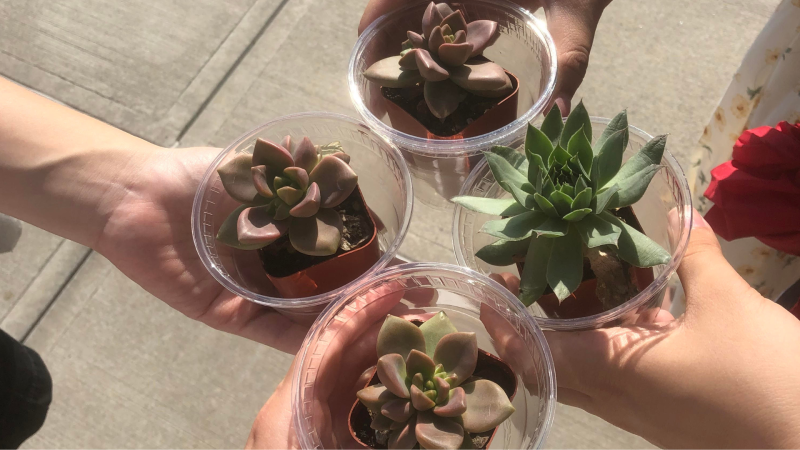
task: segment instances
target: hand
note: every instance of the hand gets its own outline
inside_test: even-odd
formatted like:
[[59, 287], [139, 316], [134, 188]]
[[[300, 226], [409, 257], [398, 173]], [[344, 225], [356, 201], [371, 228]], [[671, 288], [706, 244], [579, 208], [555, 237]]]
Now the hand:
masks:
[[[558, 54], [558, 71], [553, 101], [557, 104], [565, 117], [570, 111], [572, 98], [583, 80], [588, 66], [589, 58], [595, 32], [603, 11], [612, 0], [512, 0], [517, 4], [534, 12], [540, 7], [544, 7], [547, 19], [548, 28], [553, 38]], [[359, 34], [376, 19], [384, 14], [407, 4], [407, 0], [370, 0], [362, 16], [358, 30]]]
[[148, 151], [137, 151], [131, 158], [118, 183], [123, 186], [124, 195], [111, 197], [104, 209], [111, 211], [101, 233], [93, 246], [127, 276], [155, 296], [182, 313], [217, 329], [245, 337], [289, 353], [297, 353], [309, 327], [293, 322], [273, 309], [251, 302], [228, 291], [213, 278], [200, 260], [192, 239], [191, 224], [192, 203], [203, 175], [221, 149], [211, 148], [164, 149], [155, 148]]
[[579, 407], [662, 447], [771, 448], [800, 446], [800, 322], [781, 307], [761, 296], [747, 284], [725, 260], [714, 233], [696, 211], [690, 243], [678, 272], [687, 296], [687, 312], [676, 320], [660, 315], [654, 324], [575, 332], [548, 332], [547, 336], [556, 365], [559, 401]]

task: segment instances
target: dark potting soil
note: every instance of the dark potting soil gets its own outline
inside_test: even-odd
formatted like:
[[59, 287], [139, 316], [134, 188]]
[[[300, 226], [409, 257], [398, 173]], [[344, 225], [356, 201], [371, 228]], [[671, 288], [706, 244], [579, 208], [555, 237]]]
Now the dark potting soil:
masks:
[[346, 200], [334, 208], [343, 220], [342, 240], [339, 248], [334, 255], [326, 256], [311, 256], [296, 251], [290, 243], [288, 233], [269, 245], [257, 251], [264, 269], [272, 277], [284, 277], [303, 270], [347, 252], [361, 247], [368, 243], [374, 232], [375, 227], [359, 189], [357, 187]]
[[[458, 134], [470, 124], [482, 116], [506, 97], [492, 98], [482, 97], [462, 90], [465, 97], [454, 112], [443, 120], [438, 118], [432, 114], [425, 101], [424, 96], [423, 83], [407, 88], [392, 88], [382, 87], [381, 92], [385, 98], [399, 106], [421, 123], [429, 131], [437, 136], [448, 137]], [[514, 90], [517, 86], [516, 78], [511, 77]]]
[[[487, 379], [496, 383], [503, 389], [509, 399], [513, 400], [517, 387], [516, 377], [512, 369], [503, 361], [479, 349], [476, 368], [471, 378], [461, 384], [465, 384], [476, 379]], [[387, 449], [389, 432], [380, 432], [370, 428], [373, 413], [357, 400], [349, 416], [350, 426], [358, 440], [365, 445], [374, 449]], [[474, 449], [485, 449], [488, 445], [496, 428], [482, 433], [469, 433]], [[367, 385], [374, 385], [380, 383], [377, 372]], [[423, 322], [420, 321], [412, 321], [418, 326]], [[418, 443], [414, 448], [420, 448]]]

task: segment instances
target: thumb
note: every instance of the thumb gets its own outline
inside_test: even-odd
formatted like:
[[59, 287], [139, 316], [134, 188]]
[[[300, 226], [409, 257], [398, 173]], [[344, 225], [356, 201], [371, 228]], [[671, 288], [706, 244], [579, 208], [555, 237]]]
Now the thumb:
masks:
[[369, 1], [363, 13], [359, 24], [358, 31], [359, 35], [374, 21], [383, 15], [400, 7], [408, 4], [407, 0], [369, 0]]
[[570, 111], [572, 98], [580, 85], [586, 73], [589, 61], [589, 57], [596, 29], [603, 10], [611, 0], [567, 2], [550, 0], [544, 2], [548, 26], [557, 50], [557, 64], [558, 70], [553, 102], [559, 105], [561, 112], [565, 115]]
[[731, 308], [731, 302], [742, 299], [741, 293], [748, 292], [750, 287], [726, 260], [723, 254], [718, 240], [712, 228], [695, 209], [692, 216], [692, 227], [688, 246], [677, 272], [686, 295], [687, 303], [687, 317], [705, 310], [718, 310], [718, 308]]

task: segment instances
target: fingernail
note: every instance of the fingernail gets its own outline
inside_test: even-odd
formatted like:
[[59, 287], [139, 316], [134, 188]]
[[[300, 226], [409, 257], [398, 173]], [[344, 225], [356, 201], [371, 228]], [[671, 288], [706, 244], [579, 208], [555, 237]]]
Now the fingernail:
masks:
[[692, 223], [692, 229], [699, 228], [711, 228], [707, 221], [704, 218], [697, 210], [693, 210]]

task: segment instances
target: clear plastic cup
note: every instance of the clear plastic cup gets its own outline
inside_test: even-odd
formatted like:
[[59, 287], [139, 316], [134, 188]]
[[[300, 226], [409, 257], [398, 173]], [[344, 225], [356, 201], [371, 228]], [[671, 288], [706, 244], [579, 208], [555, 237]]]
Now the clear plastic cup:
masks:
[[[656, 174], [641, 200], [632, 207], [646, 235], [671, 252], [672, 257], [668, 264], [654, 267], [654, 281], [637, 295], [622, 305], [602, 313], [581, 318], [567, 319], [549, 318], [539, 305], [535, 304], [527, 308], [542, 328], [556, 330], [580, 330], [615, 326], [622, 323], [632, 323], [654, 317], [662, 304], [665, 289], [680, 263], [687, 246], [691, 228], [692, 206], [688, 184], [678, 161], [666, 150], [662, 160], [663, 169]], [[509, 273], [520, 276], [516, 266], [498, 267], [490, 265], [474, 256], [478, 249], [497, 240], [479, 231], [486, 222], [499, 217], [478, 213], [456, 205], [453, 223], [453, 242], [457, 263], [485, 274], [498, 273]], [[512, 198], [496, 182], [485, 160], [471, 174], [459, 195], [493, 198]], [[631, 125], [629, 143], [622, 158], [626, 161], [653, 137]], [[592, 118], [593, 141], [597, 139], [606, 127], [610, 119]], [[673, 220], [669, 220], [669, 214], [674, 208], [677, 214]]]
[[456, 194], [472, 169], [480, 159], [480, 152], [494, 145], [513, 145], [524, 137], [526, 125], [542, 112], [553, 94], [556, 74], [556, 50], [551, 37], [543, 23], [529, 11], [506, 0], [463, 0], [449, 5], [464, 12], [467, 21], [486, 19], [498, 21], [500, 34], [496, 42], [484, 52], [485, 56], [515, 75], [520, 81], [516, 120], [492, 132], [464, 139], [446, 140], [431, 140], [397, 131], [391, 125], [379, 87], [365, 79], [362, 72], [376, 61], [399, 53], [401, 42], [405, 40], [407, 30], [421, 31], [421, 18], [430, 0], [424, 0], [394, 11], [377, 19], [359, 37], [350, 58], [348, 80], [351, 101], [367, 126], [397, 145], [406, 158], [415, 181], [415, 192], [418, 199], [432, 206], [448, 208], [447, 199]]
[[517, 390], [512, 402], [516, 410], [511, 417], [499, 426], [490, 448], [528, 449], [542, 447], [553, 420], [556, 402], [556, 382], [553, 361], [542, 331], [517, 299], [496, 282], [469, 269], [448, 264], [410, 263], [385, 269], [380, 273], [351, 287], [319, 317], [306, 337], [296, 360], [292, 388], [292, 404], [295, 429], [301, 448], [350, 448], [354, 445], [347, 427], [348, 414], [356, 399], [355, 393], [367, 383], [368, 377], [357, 377], [376, 364], [375, 337], [387, 314], [412, 318], [423, 318], [432, 313], [444, 311], [459, 331], [476, 333], [480, 349], [500, 358], [513, 368], [517, 381]]
[[[356, 283], [379, 270], [392, 260], [406, 233], [410, 222], [413, 202], [413, 192], [408, 169], [398, 150], [357, 120], [343, 115], [321, 112], [311, 112], [285, 116], [262, 125], [243, 135], [220, 153], [204, 175], [193, 204], [192, 225], [194, 243], [202, 261], [214, 278], [230, 291], [253, 302], [272, 307], [300, 322], [311, 323], [324, 308], [351, 284]], [[326, 144], [338, 140], [351, 158], [350, 164], [359, 176], [359, 186], [378, 226], [377, 237], [382, 256], [370, 269], [354, 281], [330, 292], [303, 298], [281, 298], [268, 279], [256, 251], [238, 250], [218, 243], [215, 237], [223, 220], [239, 205], [223, 189], [217, 168], [239, 153], [251, 153], [257, 137], [279, 142], [287, 134], [298, 140], [307, 135], [315, 144]]]

